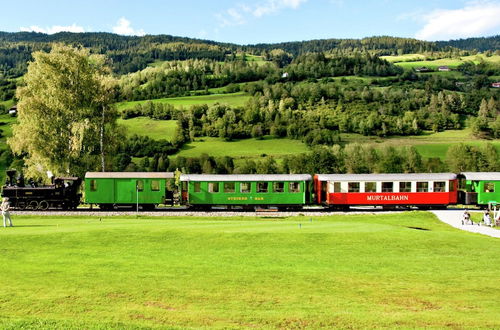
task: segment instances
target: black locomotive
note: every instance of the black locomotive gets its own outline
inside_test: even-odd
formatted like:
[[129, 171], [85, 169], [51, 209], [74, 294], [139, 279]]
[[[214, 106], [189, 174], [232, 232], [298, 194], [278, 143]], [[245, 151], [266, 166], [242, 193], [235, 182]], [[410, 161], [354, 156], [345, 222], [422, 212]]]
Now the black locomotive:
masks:
[[6, 184], [3, 188], [2, 193], [2, 197], [8, 197], [12, 207], [15, 209], [23, 210], [27, 209], [32, 210], [45, 210], [51, 208], [58, 208], [67, 210], [76, 208], [79, 204], [82, 196], [79, 192], [79, 188], [81, 184], [81, 179], [76, 177], [51, 177], [52, 185], [39, 185], [31, 180], [26, 185], [22, 176], [16, 177], [16, 170], [9, 170], [7, 173], [7, 179]]

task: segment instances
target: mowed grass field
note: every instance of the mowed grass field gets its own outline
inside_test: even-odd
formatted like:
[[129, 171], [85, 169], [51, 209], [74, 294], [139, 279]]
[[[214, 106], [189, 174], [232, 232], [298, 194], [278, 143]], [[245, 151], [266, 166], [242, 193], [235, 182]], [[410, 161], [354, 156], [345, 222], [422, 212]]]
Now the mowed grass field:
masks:
[[262, 218], [128, 217], [51, 216], [14, 216], [14, 228], [0, 228], [0, 270], [3, 278], [0, 293], [0, 328], [6, 328], [121, 328], [366, 328], [371, 327], [408, 328], [500, 328], [498, 277], [500, 266], [497, 262], [500, 240], [458, 230], [441, 223], [430, 212], [409, 213], [346, 215], [313, 218], [303, 217], [266, 219]]
[[194, 142], [187, 143], [175, 156], [194, 157], [200, 156], [201, 154], [206, 153], [212, 156], [229, 156], [237, 158], [254, 158], [263, 155], [276, 156], [278, 157], [289, 154], [306, 153], [309, 149], [306, 144], [298, 140], [294, 140], [285, 138], [275, 138], [268, 136], [261, 140], [252, 138], [227, 142], [219, 138], [204, 137]]
[[250, 96], [242, 92], [236, 92], [238, 93], [218, 94], [208, 95], [167, 98], [148, 100], [123, 102], [117, 103], [117, 109], [120, 111], [124, 109], [131, 108], [138, 104], [143, 104], [147, 102], [160, 103], [171, 104], [177, 107], [188, 107], [192, 105], [199, 104], [206, 104], [211, 105], [216, 103], [225, 104], [232, 106], [241, 106], [245, 104], [248, 100]]
[[137, 117], [135, 118], [127, 119], [125, 120], [120, 118], [117, 121], [118, 124], [124, 126], [128, 135], [130, 136], [136, 134], [140, 136], [148, 136], [153, 139], [157, 140], [162, 139], [170, 140], [174, 135], [177, 124], [177, 120], [155, 120], [148, 117]]
[[500, 153], [500, 139], [487, 140], [474, 138], [470, 127], [462, 130], [449, 130], [441, 132], [424, 132], [424, 134], [416, 136], [379, 138], [370, 136], [368, 137], [357, 134], [341, 134], [341, 138], [344, 144], [353, 143], [370, 144], [376, 147], [391, 146], [397, 147], [404, 146], [414, 146], [424, 158], [440, 158], [444, 160], [449, 147], [454, 144], [463, 143], [476, 146], [481, 147], [488, 143], [494, 145]]
[[404, 68], [415, 68], [424, 66], [432, 69], [436, 69], [440, 66], [447, 66], [451, 68], [456, 68], [467, 61], [473, 62], [477, 64], [483, 61], [496, 64], [500, 64], [500, 55], [495, 55], [488, 57], [482, 54], [461, 57], [459, 58], [446, 58], [434, 60], [425, 60], [425, 56], [421, 54], [408, 54], [400, 56], [382, 56], [381, 58], [385, 59], [390, 62], [392, 62]]

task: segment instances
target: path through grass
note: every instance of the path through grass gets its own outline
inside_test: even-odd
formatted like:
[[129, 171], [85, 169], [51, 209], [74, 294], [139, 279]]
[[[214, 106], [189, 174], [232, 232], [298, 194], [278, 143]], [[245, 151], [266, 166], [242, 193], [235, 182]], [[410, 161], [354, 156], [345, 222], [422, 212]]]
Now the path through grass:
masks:
[[495, 280], [500, 270], [500, 264], [496, 262], [500, 248], [500, 240], [454, 229], [440, 222], [429, 213], [412, 212], [399, 214], [331, 216], [318, 218], [300, 217], [280, 219], [228, 218], [93, 217], [85, 216], [62, 217], [14, 216], [15, 228], [0, 228], [0, 270], [3, 279], [0, 294], [0, 328], [44, 328], [211, 327], [244, 328], [252, 327], [289, 328], [433, 327], [472, 328], [500, 328], [500, 313], [497, 306], [500, 290]]

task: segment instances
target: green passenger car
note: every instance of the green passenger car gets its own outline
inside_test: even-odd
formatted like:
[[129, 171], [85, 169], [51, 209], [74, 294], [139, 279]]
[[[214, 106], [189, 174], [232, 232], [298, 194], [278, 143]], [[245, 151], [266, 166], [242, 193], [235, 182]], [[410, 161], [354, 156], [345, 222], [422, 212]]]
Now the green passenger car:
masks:
[[168, 188], [167, 181], [174, 177], [174, 173], [138, 172], [87, 172], [85, 176], [85, 202], [89, 204], [96, 204], [103, 209], [111, 209], [117, 206], [139, 206], [143, 209], [150, 209], [159, 204], [170, 203], [172, 198], [172, 193]]
[[500, 204], [500, 172], [465, 172], [460, 174], [465, 180], [465, 197], [464, 204], [485, 206], [489, 204]]
[[262, 206], [297, 207], [310, 203], [312, 191], [312, 177], [307, 174], [303, 174], [285, 175], [281, 174], [243, 175], [238, 174], [232, 175], [216, 175], [191, 174], [187, 175], [181, 175], [180, 179], [182, 186], [182, 200], [186, 205], [195, 206]]

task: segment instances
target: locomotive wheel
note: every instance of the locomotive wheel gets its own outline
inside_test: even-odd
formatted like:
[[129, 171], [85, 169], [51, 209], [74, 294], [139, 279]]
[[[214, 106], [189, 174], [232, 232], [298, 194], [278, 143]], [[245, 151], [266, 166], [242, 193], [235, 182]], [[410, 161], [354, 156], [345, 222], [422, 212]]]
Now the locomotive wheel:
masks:
[[18, 202], [15, 207], [20, 210], [25, 210], [26, 208], [26, 203], [24, 202]]
[[39, 203], [37, 201], [33, 200], [29, 202], [28, 207], [29, 209], [36, 210], [38, 209]]
[[47, 210], [49, 207], [49, 203], [47, 201], [43, 200], [38, 204], [38, 209], [41, 210]]

